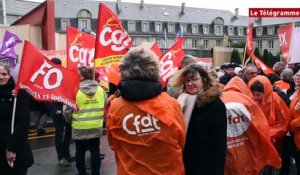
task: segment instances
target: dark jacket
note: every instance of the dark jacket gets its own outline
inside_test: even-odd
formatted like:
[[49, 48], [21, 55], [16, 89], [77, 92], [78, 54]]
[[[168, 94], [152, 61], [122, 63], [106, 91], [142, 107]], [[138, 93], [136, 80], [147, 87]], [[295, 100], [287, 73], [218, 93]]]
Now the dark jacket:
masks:
[[[19, 91], [17, 101], [15, 117], [14, 132], [11, 136], [11, 126], [13, 106], [14, 102], [14, 98], [12, 94], [15, 84], [12, 77], [6, 85], [0, 85], [0, 109], [1, 113], [0, 118], [0, 174], [18, 174], [14, 172], [19, 170], [23, 170], [29, 167], [34, 163], [33, 156], [27, 137], [28, 130], [30, 126], [30, 97], [25, 91], [21, 90]], [[7, 164], [5, 151], [6, 149], [16, 153], [16, 159], [13, 170]]]
[[193, 110], [187, 131], [186, 142], [184, 152], [184, 161], [185, 165], [186, 175], [224, 175], [224, 169], [227, 146], [227, 122], [226, 109], [224, 103], [221, 101], [220, 96], [221, 93], [218, 86], [214, 86], [206, 90], [197, 94], [196, 104]]
[[230, 81], [233, 76], [230, 75], [226, 73], [224, 75], [219, 78], [220, 84], [221, 82], [224, 86], [225, 85]]

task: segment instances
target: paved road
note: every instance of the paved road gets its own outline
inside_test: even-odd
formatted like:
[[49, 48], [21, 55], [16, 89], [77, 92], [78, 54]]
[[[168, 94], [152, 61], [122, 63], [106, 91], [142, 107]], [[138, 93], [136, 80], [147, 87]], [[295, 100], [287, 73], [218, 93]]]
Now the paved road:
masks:
[[[75, 162], [72, 162], [71, 167], [62, 167], [58, 165], [58, 163], [54, 146], [47, 147], [41, 146], [44, 148], [37, 148], [46, 143], [42, 143], [45, 142], [49, 145], [53, 145], [53, 141], [54, 139], [51, 132], [47, 132], [47, 136], [41, 137], [45, 140], [41, 141], [41, 138], [37, 139], [31, 139], [31, 144], [36, 148], [33, 148], [33, 152], [35, 161], [34, 165], [28, 169], [28, 175], [74, 175], [77, 173], [75, 165]], [[101, 171], [101, 175], [116, 175], [116, 168], [114, 156], [108, 145], [106, 136], [102, 136], [100, 143], [101, 142], [100, 146], [101, 152], [105, 154], [105, 158], [102, 161]], [[90, 173], [90, 162], [89, 160], [90, 156], [89, 152], [87, 152], [86, 156], [87, 172]], [[71, 154], [74, 155], [75, 153], [75, 146], [73, 142], [71, 145]], [[33, 133], [31, 138], [36, 138]]]

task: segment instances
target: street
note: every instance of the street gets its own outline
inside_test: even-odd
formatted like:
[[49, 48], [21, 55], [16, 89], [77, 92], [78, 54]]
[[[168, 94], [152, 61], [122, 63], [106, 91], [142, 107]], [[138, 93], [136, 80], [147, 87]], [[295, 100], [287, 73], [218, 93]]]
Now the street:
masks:
[[[46, 128], [47, 134], [42, 136], [38, 136], [32, 131], [29, 135], [29, 139], [32, 146], [35, 162], [32, 167], [28, 168], [28, 175], [73, 175], [77, 173], [75, 163], [75, 161], [71, 163], [71, 167], [62, 167], [58, 165], [57, 155], [55, 150], [54, 143], [54, 128], [50, 127]], [[106, 134], [101, 138], [100, 145], [101, 154], [105, 154], [105, 158], [102, 161], [101, 171], [101, 175], [116, 175], [116, 168], [114, 156], [108, 145]], [[88, 151], [86, 154], [86, 164], [88, 175], [90, 172], [90, 154]], [[70, 147], [71, 153], [73, 155], [75, 155], [75, 145], [73, 142]]]

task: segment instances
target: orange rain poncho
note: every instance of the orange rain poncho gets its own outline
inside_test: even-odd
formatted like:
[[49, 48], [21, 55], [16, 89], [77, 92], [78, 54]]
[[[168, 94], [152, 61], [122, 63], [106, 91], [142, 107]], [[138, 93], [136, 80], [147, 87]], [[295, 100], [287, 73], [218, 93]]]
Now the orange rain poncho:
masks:
[[300, 148], [300, 90], [297, 90], [293, 99], [290, 104], [291, 117], [292, 119], [291, 123], [291, 127], [294, 133], [294, 140], [296, 145], [299, 150]]
[[231, 80], [228, 83], [225, 87], [223, 92], [222, 99], [226, 106], [227, 112], [227, 151], [225, 167], [225, 175], [258, 175], [261, 169], [267, 165], [278, 168], [281, 168], [281, 160], [276, 150], [270, 140], [270, 130], [266, 119], [263, 113], [254, 101], [244, 94], [248, 94], [249, 96], [250, 91], [242, 80], [242, 79], [236, 77]]
[[258, 80], [259, 81], [263, 84], [264, 88], [264, 95], [261, 103], [258, 104], [260, 108], [264, 113], [267, 119], [269, 125], [271, 129], [270, 128], [271, 134], [271, 139], [274, 144], [278, 139], [282, 138], [286, 135], [290, 121], [290, 112], [286, 104], [285, 103], [279, 96], [276, 92], [273, 92], [273, 88], [268, 78], [264, 76], [257, 76], [250, 80], [248, 84], [249, 88], [254, 82]]
[[163, 93], [151, 99], [137, 102], [127, 101], [120, 97], [113, 100], [109, 109], [107, 121], [108, 138], [110, 146], [114, 150], [118, 168], [117, 175], [172, 175], [184, 175], [184, 166], [182, 156], [182, 151], [184, 147], [185, 139], [185, 129], [184, 118], [179, 103], [174, 99], [165, 93]]

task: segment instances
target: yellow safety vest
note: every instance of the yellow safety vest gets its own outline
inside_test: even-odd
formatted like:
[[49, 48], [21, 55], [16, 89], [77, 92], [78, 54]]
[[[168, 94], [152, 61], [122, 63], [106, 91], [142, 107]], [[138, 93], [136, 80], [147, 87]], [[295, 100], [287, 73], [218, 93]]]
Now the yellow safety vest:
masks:
[[73, 129], [77, 129], [81, 130], [90, 129], [102, 128], [103, 126], [103, 121], [104, 109], [105, 101], [104, 92], [102, 88], [98, 87], [97, 91], [96, 92], [93, 96], [89, 96], [85, 94], [80, 90], [78, 92], [76, 96], [76, 102], [78, 106], [79, 110], [78, 111], [74, 111], [72, 117], [72, 125]]

